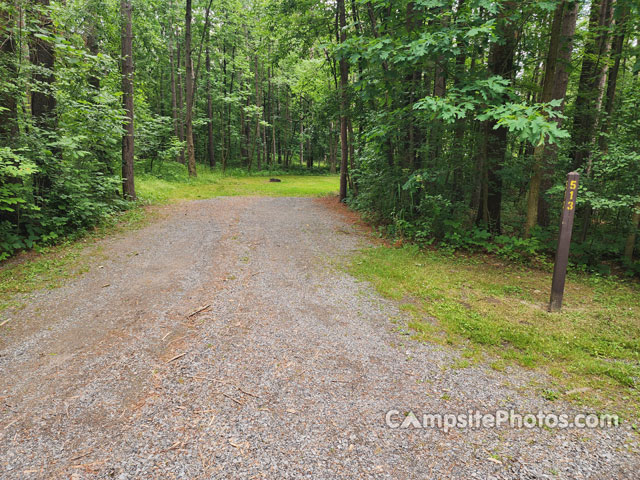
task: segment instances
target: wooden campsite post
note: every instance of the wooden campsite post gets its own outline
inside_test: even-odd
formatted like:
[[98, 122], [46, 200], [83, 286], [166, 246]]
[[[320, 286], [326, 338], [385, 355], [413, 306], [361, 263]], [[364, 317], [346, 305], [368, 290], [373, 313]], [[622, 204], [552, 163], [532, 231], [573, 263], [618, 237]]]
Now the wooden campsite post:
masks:
[[567, 181], [557, 250], [555, 260], [549, 309], [550, 312], [556, 312], [561, 310], [563, 298], [571, 238], [572, 234], [579, 177], [579, 173], [572, 172], [567, 175]]

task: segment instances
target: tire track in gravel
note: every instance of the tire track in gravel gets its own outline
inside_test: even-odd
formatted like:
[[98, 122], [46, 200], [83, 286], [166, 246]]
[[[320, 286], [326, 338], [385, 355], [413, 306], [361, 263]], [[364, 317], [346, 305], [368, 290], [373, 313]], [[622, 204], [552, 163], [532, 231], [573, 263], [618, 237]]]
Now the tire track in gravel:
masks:
[[[0, 339], [0, 475], [4, 478], [313, 478], [466, 479], [633, 478], [639, 464], [637, 438], [628, 428], [601, 431], [489, 430], [393, 430], [383, 424], [388, 409], [426, 413], [458, 413], [473, 408], [488, 412], [511, 407], [524, 411], [551, 410], [559, 407], [522, 392], [534, 374], [513, 369], [507, 375], [480, 366], [459, 370], [448, 368], [459, 356], [455, 350], [412, 342], [392, 331], [391, 319], [402, 316], [397, 307], [336, 267], [360, 247], [371, 244], [367, 236], [324, 203], [309, 199], [229, 197], [172, 205], [163, 219], [137, 232], [102, 242], [108, 261], [96, 262], [90, 272], [58, 289], [36, 293], [20, 313], [20, 325]], [[189, 319], [188, 314], [207, 304], [211, 306]]]

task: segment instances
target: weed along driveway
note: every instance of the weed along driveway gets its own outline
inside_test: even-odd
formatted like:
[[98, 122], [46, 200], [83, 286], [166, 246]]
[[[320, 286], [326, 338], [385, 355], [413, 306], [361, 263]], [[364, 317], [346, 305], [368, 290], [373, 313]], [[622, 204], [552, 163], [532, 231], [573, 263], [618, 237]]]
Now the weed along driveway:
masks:
[[[24, 308], [11, 307], [3, 313], [12, 320], [0, 332], [0, 478], [97, 478], [332, 479], [339, 478], [422, 479], [634, 479], [640, 467], [638, 440], [632, 417], [622, 415], [619, 427], [608, 424], [603, 412], [537, 390], [546, 373], [509, 363], [492, 369], [489, 361], [473, 361], [460, 345], [412, 339], [421, 328], [406, 300], [386, 300], [366, 281], [356, 279], [347, 269], [360, 250], [371, 246], [373, 240], [333, 201], [308, 198], [223, 197], [164, 206], [159, 217], [141, 229], [102, 239], [87, 262], [87, 273], [65, 280], [60, 287], [23, 294]], [[447, 299], [435, 298], [444, 316]], [[360, 258], [362, 269], [370, 259]]]

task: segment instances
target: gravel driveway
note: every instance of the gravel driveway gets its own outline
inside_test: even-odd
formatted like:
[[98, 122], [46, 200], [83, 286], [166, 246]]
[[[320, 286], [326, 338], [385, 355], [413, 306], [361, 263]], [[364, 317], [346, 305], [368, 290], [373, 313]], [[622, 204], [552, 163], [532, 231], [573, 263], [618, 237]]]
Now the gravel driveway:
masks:
[[0, 474], [1, 478], [318, 479], [353, 478], [418, 479], [638, 479], [640, 466], [637, 434], [627, 426], [596, 430], [533, 428], [432, 429], [392, 428], [385, 424], [385, 412], [456, 413], [513, 408], [519, 412], [570, 411], [575, 407], [545, 401], [526, 387], [535, 376], [527, 371], [497, 372], [485, 367], [452, 368], [460, 354], [455, 349], [412, 341], [396, 327], [404, 322], [397, 307], [345, 273], [341, 266], [351, 252], [371, 243], [371, 239], [327, 201], [295, 198], [250, 198], [232, 197], [184, 203], [168, 207], [165, 216], [141, 230], [101, 241], [101, 256], [92, 260], [89, 272], [54, 290], [37, 292], [0, 335]]

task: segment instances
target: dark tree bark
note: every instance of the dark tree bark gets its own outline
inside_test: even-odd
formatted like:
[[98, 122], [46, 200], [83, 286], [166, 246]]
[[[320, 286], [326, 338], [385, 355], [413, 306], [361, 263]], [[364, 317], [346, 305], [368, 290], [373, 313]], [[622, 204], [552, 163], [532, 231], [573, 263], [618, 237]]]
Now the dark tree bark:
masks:
[[[341, 149], [340, 184], [340, 189], [339, 198], [341, 202], [345, 202], [347, 195], [348, 155], [349, 146], [348, 145], [348, 134], [347, 130], [348, 118], [348, 94], [347, 90], [348, 82], [348, 66], [346, 58], [341, 57], [339, 61], [340, 69], [340, 127]], [[344, 0], [337, 0], [337, 5], [339, 21], [339, 32], [340, 43], [346, 42], [346, 22], [345, 5]]]
[[[560, 112], [564, 112], [566, 91], [569, 81], [569, 72], [571, 65], [571, 61], [573, 50], [573, 42], [580, 2], [576, 1], [566, 2], [563, 20], [561, 38], [556, 66], [553, 95], [553, 99], [563, 99], [562, 103], [559, 109]], [[541, 181], [540, 191], [538, 199], [538, 224], [545, 227], [549, 226], [550, 222], [549, 208], [549, 204], [544, 194], [552, 185], [552, 178], [558, 154], [558, 150], [557, 145], [547, 145], [542, 166], [543, 171]], [[559, 120], [559, 126], [563, 120]]]
[[625, 39], [626, 27], [629, 14], [629, 6], [623, 3], [616, 8], [615, 17], [615, 29], [611, 53], [611, 58], [613, 58], [613, 63], [610, 68], [608, 75], [604, 109], [604, 118], [601, 129], [601, 135], [599, 139], [599, 145], [601, 150], [606, 152], [608, 148], [607, 134], [611, 125], [618, 77]]
[[209, 164], [212, 169], [216, 165], [214, 140], [213, 131], [213, 110], [211, 90], [211, 68], [209, 40], [207, 38], [206, 53], [206, 59], [205, 64], [207, 76], [206, 86], [207, 92], [207, 110], [208, 120], [207, 124], [208, 136], [208, 154]]
[[[88, 32], [86, 36], [86, 46], [88, 50], [91, 54], [95, 56], [99, 53], [99, 49], [98, 40], [96, 34], [96, 29], [95, 25], [91, 25]], [[100, 79], [97, 72], [93, 71], [89, 73], [88, 81], [89, 85], [95, 90], [98, 91], [100, 90]]]
[[[31, 104], [32, 124], [44, 134], [54, 134], [57, 129], [56, 100], [54, 88], [55, 48], [50, 40], [36, 36], [34, 31], [29, 38], [29, 56], [34, 69], [32, 77]], [[45, 155], [36, 157], [36, 164], [40, 170], [34, 177], [34, 189], [39, 196], [43, 196], [51, 186], [51, 166], [47, 161]], [[48, 12], [49, 0], [34, 0], [35, 15], [39, 29], [45, 31], [52, 31], [53, 24]], [[54, 147], [50, 149], [55, 157], [59, 156], [59, 151]]]
[[604, 82], [608, 65], [607, 59], [610, 46], [609, 30], [612, 18], [612, 6], [613, 0], [593, 0], [591, 5], [589, 25], [589, 35], [585, 49], [574, 112], [572, 134], [573, 146], [570, 152], [573, 170], [584, 166], [589, 162], [590, 152], [599, 118], [599, 114], [604, 88]]
[[[260, 156], [261, 148], [259, 144], [260, 140], [260, 115], [256, 114], [255, 132], [249, 155], [249, 160], [248, 169], [251, 170], [254, 154], [257, 154], [256, 162], [259, 170], [261, 161]], [[259, 89], [260, 75], [258, 57], [256, 54], [254, 64], [255, 68], [254, 75], [254, 84], [256, 104], [259, 112], [261, 107], [260, 93]]]
[[193, 113], [194, 91], [194, 77], [192, 57], [192, 0], [186, 0], [185, 27], [185, 88], [186, 101], [185, 126], [187, 157], [186, 155], [188, 173], [191, 178], [197, 176], [193, 135]]
[[0, 103], [5, 109], [0, 111], [0, 144], [5, 145], [11, 145], [18, 133], [16, 92], [12, 91], [13, 86], [10, 82], [14, 81], [16, 76], [16, 44], [10, 24], [10, 19], [8, 14], [4, 10], [0, 12], [0, 22], [5, 25], [0, 34], [0, 55], [3, 62], [3, 66], [8, 74], [8, 84], [5, 84], [5, 89], [0, 90]]
[[174, 129], [174, 134], [177, 139], [181, 140], [181, 137], [179, 129], [179, 122], [180, 117], [178, 113], [177, 92], [176, 84], [175, 65], [173, 40], [173, 30], [171, 26], [169, 34], [169, 51], [170, 73], [170, 81], [172, 109], [172, 114]]
[[[184, 107], [183, 90], [183, 86], [181, 69], [182, 65], [181, 60], [181, 48], [180, 43], [178, 43], [177, 50], [177, 93], [176, 97], [177, 101], [178, 131], [178, 137], [181, 143], [185, 141], [185, 137], [183, 117]], [[184, 150], [182, 148], [177, 160], [180, 164], [185, 164]]]
[[[572, 135], [573, 145], [570, 155], [572, 162], [573, 169], [584, 168], [583, 184], [591, 177], [592, 159], [591, 152], [596, 143], [596, 134], [599, 129], [606, 77], [609, 66], [609, 53], [611, 49], [611, 37], [610, 32], [613, 16], [613, 8], [614, 0], [601, 0], [599, 3], [595, 0], [591, 6], [589, 29], [591, 36], [586, 44], [574, 114], [574, 119]], [[592, 207], [590, 203], [584, 207], [582, 214], [582, 229], [579, 239], [581, 243], [585, 241], [591, 223]]]
[[[572, 45], [572, 39], [577, 17], [577, 2], [560, 1], [554, 14], [548, 51], [546, 60], [542, 92], [540, 98], [540, 102], [546, 103], [556, 99], [564, 99], [568, 82], [568, 75], [563, 75], [559, 78], [559, 69], [566, 69], [564, 65], [559, 65], [560, 61], [570, 62], [571, 48], [570, 45], [567, 58], [566, 44]], [[555, 157], [555, 146], [544, 144], [535, 147], [533, 155], [534, 159], [533, 172], [528, 193], [527, 213], [524, 230], [524, 237], [528, 239], [532, 228], [537, 224], [542, 181], [546, 165], [551, 157]], [[562, 120], [557, 120], [559, 127]]]
[[299, 162], [301, 166], [304, 161], [304, 110], [303, 97], [301, 93], [300, 98], [300, 121], [299, 144]]
[[[485, 179], [483, 196], [486, 200], [479, 211], [478, 220], [485, 223], [490, 232], [497, 234], [501, 232], [501, 216], [502, 194], [502, 170], [507, 148], [507, 129], [503, 127], [495, 128], [498, 123], [494, 120], [489, 120], [486, 126], [486, 134], [484, 138], [486, 145]], [[514, 57], [517, 40], [516, 22], [513, 17], [518, 7], [518, 1], [506, 1], [498, 17], [497, 26], [497, 32], [501, 38], [501, 42], [492, 44], [488, 63], [490, 74], [499, 75], [506, 79], [512, 80], [514, 72]]]
[[637, 202], [632, 213], [631, 220], [631, 230], [627, 238], [624, 252], [624, 256], [628, 261], [632, 261], [639, 227], [640, 227], [640, 202]]
[[[280, 86], [276, 85], [276, 91], [275, 95], [278, 100], [277, 105], [273, 102], [271, 110], [271, 114], [272, 134], [271, 138], [273, 162], [276, 162], [277, 150], [277, 144], [276, 113], [276, 107], [278, 111], [277, 113], [279, 116], [279, 109], [280, 105], [279, 100], [279, 87]], [[277, 163], [280, 163], [279, 158]]]
[[[14, 38], [13, 30], [10, 26], [11, 19], [8, 13], [4, 9], [0, 13], [0, 24], [4, 26], [0, 31], [0, 61], [4, 71], [8, 74], [6, 79], [2, 79], [0, 90], [0, 106], [4, 107], [0, 112], [0, 146], [12, 146], [16, 140], [19, 133], [17, 113], [17, 94], [14, 83], [17, 79], [16, 57], [17, 51], [17, 44]], [[0, 208], [0, 222], [8, 221], [19, 227], [20, 219], [20, 205], [18, 204], [12, 212]], [[0, 181], [16, 185], [22, 182], [20, 178], [5, 175], [1, 177]]]
[[121, 43], [122, 56], [121, 65], [123, 97], [123, 107], [125, 111], [125, 118], [123, 126], [125, 131], [122, 140], [122, 176], [123, 196], [130, 200], [136, 200], [134, 177], [134, 95], [133, 81], [134, 69], [132, 53], [132, 44], [133, 40], [132, 29], [132, 8], [130, 0], [122, 0], [120, 5], [122, 20]]
[[[34, 123], [44, 129], [54, 129], [57, 121], [55, 113], [56, 105], [56, 100], [53, 88], [55, 79], [54, 75], [55, 53], [54, 45], [48, 40], [32, 35], [30, 39], [30, 61], [36, 67], [33, 79], [35, 87], [31, 93], [31, 109]], [[35, 0], [35, 6], [41, 10], [37, 14], [39, 26], [42, 30], [51, 30], [53, 24], [46, 10], [49, 6], [49, 0]]]

